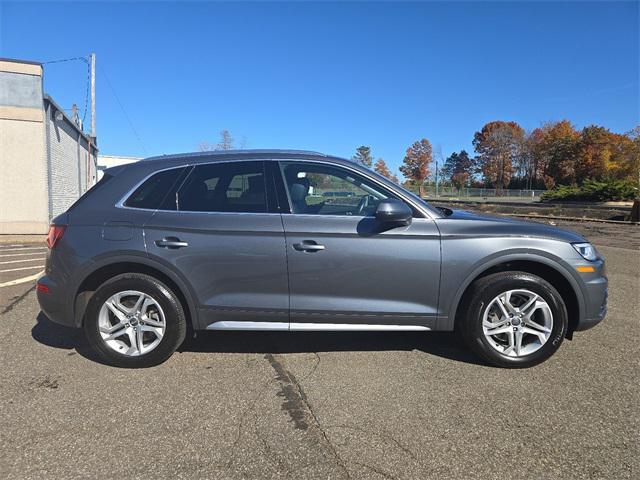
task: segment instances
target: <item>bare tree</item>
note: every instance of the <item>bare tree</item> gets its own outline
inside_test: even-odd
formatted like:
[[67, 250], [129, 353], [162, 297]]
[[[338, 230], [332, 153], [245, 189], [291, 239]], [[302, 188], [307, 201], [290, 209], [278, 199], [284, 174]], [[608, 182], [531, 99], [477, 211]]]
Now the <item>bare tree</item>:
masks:
[[233, 149], [233, 138], [231, 134], [228, 130], [224, 129], [225, 130], [220, 131], [220, 141], [216, 146], [216, 150], [229, 150]]
[[209, 142], [207, 141], [203, 141], [198, 144], [198, 150], [201, 152], [211, 151], [215, 150], [215, 146]]

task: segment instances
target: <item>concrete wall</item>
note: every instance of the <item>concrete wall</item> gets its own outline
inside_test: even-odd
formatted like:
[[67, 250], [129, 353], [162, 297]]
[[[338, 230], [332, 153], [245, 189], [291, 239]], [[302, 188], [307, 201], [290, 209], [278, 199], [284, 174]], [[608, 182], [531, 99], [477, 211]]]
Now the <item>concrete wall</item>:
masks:
[[64, 211], [95, 183], [97, 174], [96, 161], [97, 150], [93, 144], [89, 154], [89, 139], [81, 130], [50, 97], [42, 93], [42, 65], [26, 62], [0, 59], [0, 234], [46, 234], [51, 219]]
[[0, 234], [9, 233], [21, 234], [34, 233], [47, 233], [49, 221], [47, 162], [45, 152], [45, 138], [42, 83], [42, 67], [37, 65], [0, 61]]

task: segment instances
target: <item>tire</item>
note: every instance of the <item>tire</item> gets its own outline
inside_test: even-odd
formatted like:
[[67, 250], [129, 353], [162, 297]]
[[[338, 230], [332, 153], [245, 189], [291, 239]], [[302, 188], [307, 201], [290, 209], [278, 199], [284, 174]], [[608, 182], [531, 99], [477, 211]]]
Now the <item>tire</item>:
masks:
[[137, 273], [128, 273], [113, 277], [99, 287], [89, 301], [84, 319], [84, 331], [90, 346], [104, 362], [114, 366], [128, 368], [143, 368], [157, 365], [167, 360], [184, 341], [187, 327], [185, 314], [182, 305], [172, 290], [154, 277]]
[[[524, 368], [536, 365], [550, 358], [562, 343], [568, 329], [568, 317], [565, 304], [560, 294], [551, 284], [542, 278], [526, 272], [513, 271], [493, 274], [476, 281], [466, 295], [458, 316], [461, 336], [472, 351], [492, 365], [507, 368]], [[532, 310], [530, 319], [519, 307], [526, 311]], [[521, 340], [518, 347], [518, 336]]]

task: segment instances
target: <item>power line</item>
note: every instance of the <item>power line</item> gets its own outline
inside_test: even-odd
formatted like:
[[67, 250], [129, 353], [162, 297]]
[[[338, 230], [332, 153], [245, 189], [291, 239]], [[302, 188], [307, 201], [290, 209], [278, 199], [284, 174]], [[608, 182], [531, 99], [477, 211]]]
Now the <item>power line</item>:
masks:
[[147, 150], [138, 133], [133, 124], [122, 103], [116, 93], [106, 73], [102, 67], [98, 64], [100, 71], [104, 77], [114, 97], [119, 105], [133, 132], [136, 138], [142, 147], [145, 153], [145, 154], [149, 155], [148, 154]]
[[90, 62], [86, 61], [87, 67], [87, 82], [85, 97], [85, 102], [84, 111], [82, 119], [82, 124], [84, 128], [84, 124], [86, 117], [88, 109], [88, 103], [90, 87], [91, 79], [91, 67]]
[[86, 117], [88, 109], [88, 102], [89, 96], [90, 82], [91, 68], [90, 63], [87, 57], [69, 57], [71, 58], [60, 59], [43, 62], [43, 65], [50, 64], [54, 64], [67, 62], [74, 61], [83, 61], [87, 66], [87, 84], [85, 96], [85, 102], [84, 110], [82, 118], [82, 124], [84, 124]]
[[67, 62], [72, 61], [80, 60], [86, 62], [84, 63], [88, 63], [88, 61], [86, 57], [73, 57], [71, 58], [61, 59], [42, 62], [42, 64], [50, 64]]

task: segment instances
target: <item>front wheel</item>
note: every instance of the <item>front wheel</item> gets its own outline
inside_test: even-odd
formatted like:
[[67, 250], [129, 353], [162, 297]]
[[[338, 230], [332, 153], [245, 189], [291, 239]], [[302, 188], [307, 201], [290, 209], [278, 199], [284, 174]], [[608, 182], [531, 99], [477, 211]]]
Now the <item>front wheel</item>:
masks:
[[165, 285], [151, 276], [135, 273], [118, 275], [100, 286], [90, 300], [84, 321], [84, 329], [89, 343], [102, 359], [112, 365], [132, 368], [153, 366], [168, 359], [184, 340], [186, 332], [186, 321], [183, 309], [175, 294]]
[[550, 283], [538, 276], [524, 272], [501, 272], [482, 278], [473, 284], [461, 311], [460, 324], [462, 336], [472, 350], [493, 365], [510, 368], [520, 368], [533, 366], [546, 360], [559, 348], [566, 334], [568, 323], [567, 311], [563, 300], [558, 292]]

